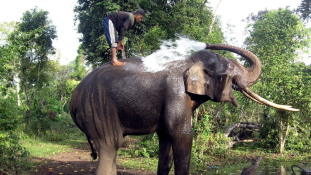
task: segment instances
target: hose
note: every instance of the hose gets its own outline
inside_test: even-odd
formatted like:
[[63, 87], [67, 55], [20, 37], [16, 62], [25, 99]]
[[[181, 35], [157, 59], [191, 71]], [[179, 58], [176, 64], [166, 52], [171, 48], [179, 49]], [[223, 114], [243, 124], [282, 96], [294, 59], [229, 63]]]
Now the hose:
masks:
[[293, 173], [292, 174], [292, 175], [296, 175], [296, 174], [293, 169], [294, 167], [298, 167], [299, 168], [304, 172], [306, 171], [302, 168], [296, 165], [293, 165], [291, 168]]

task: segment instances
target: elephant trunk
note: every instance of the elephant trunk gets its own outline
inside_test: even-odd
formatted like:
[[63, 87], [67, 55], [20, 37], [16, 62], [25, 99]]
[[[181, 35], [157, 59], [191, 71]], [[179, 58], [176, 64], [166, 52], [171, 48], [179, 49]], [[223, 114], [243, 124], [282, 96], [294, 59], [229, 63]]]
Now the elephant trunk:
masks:
[[257, 80], [259, 77], [261, 73], [261, 63], [257, 56], [251, 52], [247, 50], [237, 47], [226, 44], [206, 44], [206, 49], [221, 50], [225, 50], [233, 52], [245, 58], [249, 62], [250, 66], [250, 67], [245, 68], [247, 67], [242, 66], [244, 69], [244, 74], [248, 81], [247, 87], [249, 87], [253, 85]]
[[[244, 70], [244, 74], [248, 81], [246, 87], [240, 87], [239, 91], [241, 91], [245, 96], [258, 103], [264, 105], [272, 107], [279, 109], [291, 111], [299, 111], [299, 109], [292, 108], [292, 106], [286, 105], [282, 105], [274, 103], [263, 98], [258, 95], [248, 88], [249, 87], [255, 83], [259, 77], [261, 73], [261, 63], [257, 56], [252, 53], [252, 52], [233, 46], [225, 44], [206, 44], [206, 49], [223, 50], [225, 50], [233, 52], [247, 59], [250, 64], [250, 67], [246, 68], [245, 67], [241, 65], [241, 66]], [[239, 84], [238, 80], [236, 78], [237, 84]]]

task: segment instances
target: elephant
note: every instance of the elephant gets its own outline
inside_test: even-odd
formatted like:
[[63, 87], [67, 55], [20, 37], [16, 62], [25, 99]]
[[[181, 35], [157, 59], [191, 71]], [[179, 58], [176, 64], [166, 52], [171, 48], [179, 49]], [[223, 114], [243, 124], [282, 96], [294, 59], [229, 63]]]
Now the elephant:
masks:
[[[216, 102], [229, 102], [236, 106], [239, 104], [233, 94], [233, 90], [239, 91], [252, 100], [263, 105], [291, 111], [299, 111], [291, 106], [275, 104], [261, 97], [248, 88], [257, 81], [261, 73], [261, 63], [257, 56], [248, 50], [225, 44], [206, 44], [206, 48], [194, 53], [183, 60], [169, 62], [166, 69], [158, 72], [147, 72], [140, 58], [119, 59], [127, 64], [123, 66], [114, 66], [110, 63], [103, 64], [87, 75], [73, 91], [70, 103], [70, 113], [74, 122], [80, 130], [84, 132], [92, 150], [91, 156], [96, 160], [98, 152], [99, 159], [96, 171], [96, 175], [116, 175], [116, 163], [117, 151], [121, 146], [125, 135], [139, 135], [157, 133], [159, 140], [159, 154], [157, 175], [167, 175], [174, 163], [175, 174], [180, 175], [189, 174], [190, 158], [192, 143], [192, 112], [203, 103], [209, 100]], [[237, 54], [245, 58], [249, 63], [250, 67], [245, 67], [234, 59], [227, 59], [209, 50], [226, 50]]]

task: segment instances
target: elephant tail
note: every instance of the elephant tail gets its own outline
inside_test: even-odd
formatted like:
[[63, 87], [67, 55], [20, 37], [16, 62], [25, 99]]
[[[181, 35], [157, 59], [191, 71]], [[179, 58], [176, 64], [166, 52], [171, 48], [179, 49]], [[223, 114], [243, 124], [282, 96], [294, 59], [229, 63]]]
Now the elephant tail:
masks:
[[87, 139], [91, 149], [92, 153], [90, 154], [94, 161], [95, 160], [97, 159], [97, 154], [96, 150], [95, 150], [92, 142], [88, 136], [87, 135]]

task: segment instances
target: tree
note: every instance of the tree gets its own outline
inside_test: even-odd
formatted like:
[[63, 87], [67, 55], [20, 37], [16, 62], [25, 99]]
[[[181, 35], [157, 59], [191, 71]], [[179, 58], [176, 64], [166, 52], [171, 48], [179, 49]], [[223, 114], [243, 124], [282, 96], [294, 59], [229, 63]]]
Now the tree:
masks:
[[0, 45], [1, 45], [5, 44], [8, 37], [11, 33], [15, 30], [16, 24], [15, 22], [3, 22], [5, 23], [1, 23], [0, 26], [0, 43], [1, 41]]
[[11, 45], [9, 45], [7, 41], [8, 36], [14, 31], [15, 27], [14, 21], [9, 23], [4, 23], [0, 24], [0, 90], [0, 163], [1, 165], [0, 170], [0, 174], [14, 173], [15, 174], [28, 170], [30, 166], [29, 161], [29, 152], [24, 149], [19, 142], [20, 137], [16, 134], [14, 132], [20, 123], [22, 119], [21, 115], [21, 111], [16, 100], [17, 92], [15, 89], [14, 76], [14, 61], [15, 55]]
[[80, 45], [78, 50], [78, 54], [76, 58], [66, 66], [61, 66], [57, 72], [59, 73], [55, 82], [57, 91], [58, 96], [59, 94], [59, 98], [63, 103], [63, 107], [64, 111], [69, 113], [69, 104], [68, 104], [74, 89], [87, 74], [88, 70], [85, 65], [85, 61], [84, 56], [85, 58], [84, 52], [81, 47], [81, 45]]
[[[193, 39], [205, 42], [216, 43], [221, 43], [225, 41], [218, 21], [214, 23], [214, 29], [208, 38], [209, 29], [213, 16], [205, 0], [191, 0], [187, 1], [183, 0], [178, 1], [148, 0], [126, 1], [128, 0], [109, 0], [105, 1], [95, 0], [96, 1], [79, 0], [78, 4], [75, 8], [75, 20], [79, 21], [78, 28], [78, 32], [82, 34], [82, 49], [85, 51], [87, 64], [91, 64], [95, 67], [105, 62], [110, 61], [110, 51], [104, 35], [103, 36], [102, 21], [104, 14], [119, 11], [126, 11], [130, 12], [140, 8], [144, 9], [147, 13], [142, 22], [134, 25], [132, 29], [127, 32], [126, 42], [126, 46], [124, 51], [125, 57], [140, 56], [144, 56], [153, 52], [159, 48], [161, 40], [174, 39], [180, 35], [184, 35]], [[117, 57], [121, 57], [120, 53]]]
[[2, 81], [0, 81], [0, 93], [4, 95], [8, 95], [8, 91], [12, 91], [12, 88], [16, 88], [16, 90], [13, 94], [9, 94], [17, 98], [17, 103], [19, 107], [20, 105], [20, 95], [16, 92], [19, 92], [20, 87], [18, 81], [17, 83], [18, 80], [15, 68], [15, 61], [17, 56], [13, 46], [9, 44], [8, 39], [8, 38], [16, 28], [16, 22], [5, 22], [0, 24], [0, 66], [0, 77]]
[[[310, 30], [305, 28], [298, 16], [294, 14], [294, 12], [288, 9], [278, 9], [280, 10], [262, 11], [256, 15], [252, 14], [248, 19], [253, 22], [249, 24], [248, 30], [249, 36], [245, 42], [249, 50], [255, 53], [261, 59], [263, 67], [263, 73], [259, 81], [254, 87], [258, 89], [259, 93], [263, 96], [269, 97], [270, 100], [282, 104], [289, 104], [297, 107], [301, 107], [301, 111], [305, 110], [305, 106], [302, 106], [301, 94], [305, 94], [307, 93], [300, 83], [303, 82], [304, 77], [300, 74], [296, 73], [302, 71], [296, 63], [294, 62], [297, 57], [297, 50], [301, 49], [308, 46], [310, 42]], [[278, 137], [279, 144], [275, 143], [275, 139], [269, 141], [274, 142], [274, 146], [279, 145], [280, 154], [284, 152], [286, 139], [289, 133], [291, 128], [297, 119], [300, 113], [296, 113], [273, 109], [271, 108], [264, 108], [262, 123], [266, 128], [261, 129], [267, 131], [267, 133], [262, 132], [262, 136], [266, 138], [273, 134]], [[275, 121], [279, 122], [272, 129], [270, 123], [275, 123]], [[307, 127], [307, 125], [301, 125], [300, 127]], [[310, 104], [309, 98], [307, 104]]]
[[303, 20], [309, 20], [311, 17], [311, 0], [302, 0], [301, 4], [300, 5], [297, 10]]
[[76, 58], [73, 62], [70, 63], [70, 65], [72, 68], [73, 69], [71, 73], [70, 74], [72, 78], [78, 81], [80, 81], [86, 76], [88, 72], [85, 66], [85, 56], [84, 52], [81, 47], [81, 45], [80, 45], [78, 50], [78, 54]]
[[37, 90], [45, 86], [45, 84], [48, 80], [49, 76], [45, 73], [44, 68], [46, 67], [49, 60], [49, 54], [55, 54], [54, 49], [52, 45], [52, 40], [57, 38], [55, 26], [53, 26], [51, 20], [48, 19], [48, 12], [34, 8], [24, 13], [20, 23], [18, 23], [15, 31], [10, 35], [8, 39], [10, 46], [14, 52], [16, 56], [15, 63], [17, 72], [17, 76], [19, 77], [21, 85], [25, 103], [24, 107], [25, 109], [24, 116], [27, 121], [27, 126], [29, 127], [31, 120], [31, 116], [29, 110], [31, 107], [32, 100], [36, 94]]

